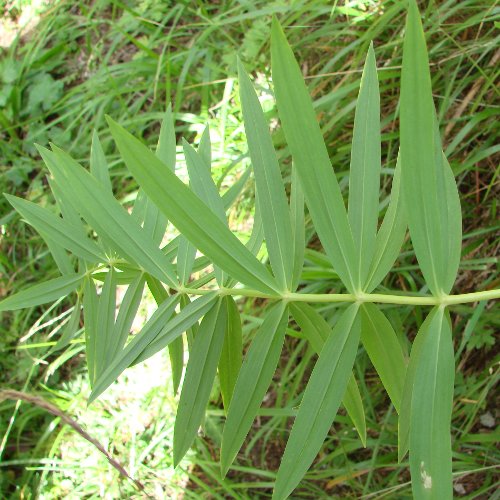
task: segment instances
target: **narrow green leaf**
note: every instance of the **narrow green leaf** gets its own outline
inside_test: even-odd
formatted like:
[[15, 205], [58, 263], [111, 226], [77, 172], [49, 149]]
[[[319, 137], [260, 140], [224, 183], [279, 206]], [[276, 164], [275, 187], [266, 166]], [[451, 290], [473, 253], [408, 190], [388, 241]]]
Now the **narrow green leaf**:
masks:
[[57, 243], [49, 237], [45, 235], [45, 236], [42, 235], [53, 258], [59, 270], [62, 275], [74, 274], [75, 270], [70, 258], [64, 247]]
[[209, 400], [211, 391], [223, 345], [227, 323], [227, 307], [224, 299], [219, 299], [205, 315], [199, 327], [198, 333], [195, 339], [191, 350], [179, 403], [174, 429], [173, 462], [175, 468], [192, 444], [203, 419], [204, 413]]
[[93, 176], [108, 192], [112, 193], [112, 188], [107, 161], [100, 141], [96, 130], [94, 129], [92, 139], [90, 161], [90, 171]]
[[158, 143], [156, 151], [156, 156], [173, 172], [175, 171], [176, 159], [176, 140], [174, 118], [171, 104], [169, 104], [166, 111], [161, 125]]
[[[290, 310], [297, 324], [306, 338], [311, 344], [312, 347], [319, 356], [325, 343], [330, 336], [332, 331], [331, 327], [321, 315], [311, 306], [306, 303], [297, 302], [290, 304]], [[358, 386], [355, 379], [354, 374], [352, 375], [342, 402], [357, 431], [364, 446], [366, 445], [366, 424], [364, 410]]]
[[63, 186], [68, 198], [73, 205], [101, 237], [113, 248], [124, 257], [171, 286], [176, 287], [176, 278], [172, 265], [150, 238], [146, 235], [144, 231], [111, 194], [104, 189], [86, 170], [61, 150], [54, 147], [55, 152], [51, 152], [44, 148], [39, 147], [39, 151], [50, 170], [57, 185]]
[[280, 356], [285, 336], [285, 330], [288, 323], [288, 309], [284, 303], [279, 303], [268, 312], [255, 337], [252, 342], [243, 362], [233, 393], [223, 433], [221, 449], [221, 469], [224, 477], [229, 468], [236, 456], [249, 430], [270, 384]]
[[181, 232], [198, 248], [217, 265], [230, 275], [247, 285], [268, 293], [278, 292], [278, 286], [263, 264], [256, 259], [218, 217], [171, 172], [165, 172], [161, 179], [154, 175], [154, 167], [157, 160], [148, 148], [109, 118], [110, 128], [125, 162], [145, 192]]
[[307, 471], [321, 447], [334, 419], [347, 387], [356, 355], [360, 336], [360, 323], [358, 315], [358, 304], [352, 304], [344, 312], [332, 331], [323, 348], [309, 380], [285, 450], [277, 476], [274, 490], [273, 499], [284, 499], [289, 496]]
[[98, 303], [98, 298], [96, 288], [93, 279], [89, 276], [84, 280], [83, 297], [84, 327], [85, 337], [86, 357], [90, 384], [92, 388], [95, 384], [97, 373], [97, 354], [96, 350], [98, 331], [97, 317]]
[[111, 267], [105, 278], [99, 299], [98, 304], [96, 320], [97, 329], [98, 329], [96, 341], [96, 377], [97, 379], [100, 375], [109, 364], [113, 358], [114, 352], [114, 341], [113, 337], [115, 321], [116, 301], [116, 286], [115, 271]]
[[410, 434], [410, 467], [414, 499], [451, 500], [453, 496], [451, 436], [451, 420], [453, 401], [455, 367], [453, 345], [449, 315], [440, 307], [429, 327], [429, 332], [424, 341], [415, 371], [415, 375], [412, 394]]
[[372, 258], [370, 250], [375, 246], [376, 233], [377, 231], [381, 162], [380, 109], [380, 97], [374, 48], [371, 42], [367, 55], [361, 79], [361, 83], [356, 108], [352, 145], [349, 181], [349, 198], [348, 211], [349, 221], [355, 245], [361, 283], [365, 284]]
[[49, 352], [51, 354], [66, 347], [71, 341], [75, 336], [79, 329], [80, 324], [81, 310], [81, 304], [79, 296], [68, 321], [62, 330], [61, 335], [57, 342], [51, 349]]
[[390, 323], [382, 312], [374, 304], [364, 303], [361, 307], [361, 340], [397, 412], [400, 413], [400, 405], [403, 392], [403, 388], [406, 371], [406, 363], [402, 349], [395, 332]]
[[180, 283], [186, 286], [189, 281], [193, 268], [196, 257], [197, 249], [182, 235], [180, 235], [179, 244], [177, 254], [177, 271], [179, 278]]
[[22, 216], [25, 220], [35, 228], [42, 236], [47, 237], [55, 243], [70, 251], [77, 256], [94, 263], [99, 263], [106, 262], [107, 259], [96, 244], [86, 236], [82, 235], [78, 227], [75, 227], [70, 223], [46, 209], [24, 199], [5, 194], [8, 201]]
[[342, 399], [342, 403], [346, 409], [357, 431], [363, 446], [366, 447], [366, 421], [363, 403], [357, 382], [353, 372], [349, 379], [345, 393]]
[[377, 234], [372, 258], [365, 289], [367, 293], [372, 292], [392, 268], [395, 261], [398, 256], [405, 237], [407, 225], [405, 212], [401, 194], [401, 164], [399, 154], [396, 165], [393, 178], [390, 203], [380, 228]]
[[140, 273], [129, 285], [121, 303], [117, 316], [112, 335], [113, 343], [111, 359], [115, 358], [125, 345], [142, 298], [145, 281], [144, 273]]
[[[181, 335], [168, 344], [169, 356], [172, 374], [173, 393], [176, 394], [180, 385], [184, 368], [184, 343]], [[155, 278], [149, 275], [148, 274], [147, 279], [148, 286], [158, 306], [168, 299], [169, 295], [161, 283]]]
[[242, 328], [240, 314], [237, 306], [234, 300], [231, 296], [226, 296], [225, 304], [227, 308], [227, 326], [222, 350], [218, 366], [220, 386], [224, 407], [227, 411], [229, 407], [238, 375], [241, 368], [243, 347], [242, 342]]
[[102, 374], [97, 381], [89, 398], [89, 404], [93, 401], [109, 387], [125, 369], [129, 367], [143, 352], [151, 342], [153, 342], [161, 332], [168, 328], [170, 319], [174, 313], [178, 300], [178, 296], [173, 296], [161, 304], [152, 316], [146, 323], [142, 329], [129, 343], [113, 360], [109, 366]]
[[256, 93], [253, 86], [240, 61], [238, 59], [238, 71], [240, 90], [240, 95], [248, 147], [253, 168], [261, 209], [267, 215], [263, 220], [263, 228], [270, 262], [278, 283], [282, 289], [292, 290], [293, 250], [292, 233], [289, 210], [279, 164], [273, 144], [269, 128]]
[[186, 306], [176, 315], [164, 327], [155, 338], [133, 362], [133, 364], [139, 363], [155, 354], [175, 340], [188, 329], [193, 327], [197, 322], [206, 312], [210, 307], [211, 303], [218, 297], [214, 292], [206, 295], [202, 296], [191, 302]]
[[292, 284], [291, 290], [296, 291], [302, 274], [305, 250], [305, 235], [304, 198], [303, 192], [297, 174], [296, 168], [292, 164], [291, 190], [290, 199], [290, 207], [291, 223], [293, 242], [293, 261]]
[[299, 67], [278, 22], [274, 18], [273, 22], [271, 48], [272, 56], [272, 74], [279, 116], [297, 171], [316, 230], [325, 250], [338, 274], [349, 291], [353, 292], [360, 289], [360, 282], [355, 247], [342, 195], [334, 173], [313, 107], [311, 98], [306, 87]]
[[400, 463], [409, 449], [410, 437], [410, 422], [412, 410], [412, 393], [414, 385], [416, 373], [416, 368], [422, 355], [422, 349], [426, 338], [439, 320], [435, 318], [438, 309], [434, 308], [423, 322], [413, 343], [410, 357], [405, 376], [400, 408], [398, 423], [398, 459]]
[[209, 126], [207, 125], [204, 130], [199, 144], [198, 153], [210, 172], [211, 169], [212, 155], [211, 149], [211, 145], [210, 134]]
[[84, 274], [74, 274], [70, 275], [66, 275], [37, 284], [7, 297], [0, 302], [0, 312], [33, 307], [54, 301], [66, 296], [77, 288], [83, 280]]
[[[183, 148], [190, 180], [190, 186], [192, 190], [227, 227], [228, 224], [224, 204], [220, 196], [216, 186], [211, 176], [211, 172], [209, 166], [198, 152], [183, 139]], [[215, 266], [215, 273], [218, 283], [222, 285], [224, 278], [219, 266]]]
[[251, 174], [251, 169], [249, 166], [238, 179], [229, 188], [222, 196], [223, 203], [226, 211], [229, 209], [238, 198], [242, 191]]
[[442, 147], [437, 129], [426, 45], [419, 12], [415, 0], [410, 0], [403, 49], [403, 62], [401, 82], [401, 147], [402, 185], [410, 232], [415, 252], [427, 284], [434, 295], [442, 295], [450, 292], [458, 270], [461, 241], [461, 228], [455, 223], [456, 215], [451, 215], [449, 209], [457, 210], [460, 204], [456, 187], [451, 186], [449, 167], [443, 160]]

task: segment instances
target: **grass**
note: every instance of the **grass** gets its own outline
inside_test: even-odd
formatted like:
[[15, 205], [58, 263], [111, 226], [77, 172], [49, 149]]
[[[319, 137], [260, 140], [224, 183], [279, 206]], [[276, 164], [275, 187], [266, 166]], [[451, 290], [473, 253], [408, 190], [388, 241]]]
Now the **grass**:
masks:
[[[43, 16], [36, 30], [1, 53], [0, 74], [3, 84], [0, 99], [1, 191], [16, 193], [42, 204], [48, 204], [45, 174], [32, 144], [53, 141], [82, 161], [88, 154], [92, 128], [103, 129], [105, 113], [153, 144], [158, 132], [156, 124], [170, 99], [175, 104], [177, 133], [197, 141], [206, 122], [211, 126], [215, 160], [214, 176], [224, 189], [249, 164], [235, 79], [237, 50], [247, 70], [257, 74], [261, 93], [269, 94], [270, 72], [267, 59], [271, 14], [279, 16], [309, 83], [341, 186], [347, 188], [354, 105], [365, 51], [373, 37], [379, 69], [382, 104], [383, 168], [393, 168], [398, 144], [398, 99], [404, 7], [402, 2], [357, 2], [355, 7], [303, 0], [285, 8], [280, 2], [257, 2], [250, 13], [233, 1], [218, 5], [204, 2], [178, 3], [167, 9], [151, 1], [132, 7], [116, 2], [68, 5], [56, 2]], [[472, 1], [430, 3], [423, 22], [428, 38], [433, 86], [445, 149], [462, 195], [465, 243], [455, 294], [498, 287], [497, 261], [498, 243], [498, 146], [496, 142], [498, 30], [495, 26], [495, 3]], [[152, 491], [170, 481], [168, 437], [171, 399], [167, 363], [160, 363], [166, 382], [139, 395], [119, 411], [121, 389], [114, 390], [108, 407], [85, 410], [84, 396], [88, 393], [79, 342], [71, 345], [62, 355], [47, 355], [49, 342], [53, 341], [70, 304], [62, 303], [51, 309], [28, 310], [5, 316], [0, 327], [1, 385], [48, 398], [87, 427]], [[100, 495], [99, 484], [104, 484], [111, 499], [134, 491], [75, 434], [39, 408], [6, 400], [0, 403], [0, 436], [10, 429], [0, 457], [0, 490], [10, 497], [57, 497], [83, 483], [77, 494]], [[213, 401], [213, 411], [206, 417], [203, 441], [195, 444], [191, 470], [179, 473], [183, 480], [189, 475], [189, 485], [172, 491], [172, 496], [201, 497], [268, 498], [291, 421], [314, 358], [300, 339], [289, 338], [273, 385], [237, 465], [222, 482], [217, 461], [221, 434], [220, 401]], [[478, 304], [453, 308], [455, 339], [457, 375], [453, 424], [457, 497], [488, 498], [495, 494], [498, 478], [497, 434], [486, 424], [494, 413], [498, 352], [492, 344], [499, 319], [491, 304]], [[390, 408], [365, 354], [355, 364], [363, 399], [367, 405], [368, 447], [364, 450], [346, 416], [338, 418], [311, 472], [296, 492], [298, 498], [346, 497], [411, 498], [405, 464], [397, 464], [396, 414]], [[42, 240], [15, 216], [1, 198], [1, 295], [58, 274]], [[309, 247], [303, 279], [307, 293], [327, 293], [338, 288], [338, 280], [322, 256], [317, 238], [309, 231]], [[384, 285], [413, 292], [424, 291], [413, 253], [406, 248]], [[421, 310], [384, 308], [405, 347], [422, 322]], [[113, 162], [111, 171], [115, 192], [127, 204], [137, 193], [110, 146], [110, 138], [105, 132], [101, 139]], [[120, 430], [120, 422], [151, 413], [162, 417], [129, 437]], [[249, 229], [245, 214], [250, 206], [252, 186], [248, 183], [232, 218], [242, 232]], [[259, 301], [245, 309], [245, 335], [250, 336], [259, 322]], [[277, 127], [273, 139], [285, 164], [288, 156], [281, 130]], [[320, 306], [333, 323], [336, 313], [335, 303]], [[271, 99], [265, 101], [269, 117], [277, 117]], [[87, 460], [99, 464], [94, 468], [74, 468]], [[391, 175], [387, 175], [382, 189], [388, 191]], [[41, 323], [35, 324], [41, 312], [46, 313]], [[277, 405], [283, 412], [268, 410]]]

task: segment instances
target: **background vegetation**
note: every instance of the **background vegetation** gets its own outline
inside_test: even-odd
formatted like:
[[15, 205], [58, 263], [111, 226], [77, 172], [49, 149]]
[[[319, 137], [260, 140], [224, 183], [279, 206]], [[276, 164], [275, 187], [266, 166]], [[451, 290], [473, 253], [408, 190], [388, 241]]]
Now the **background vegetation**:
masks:
[[[178, 134], [196, 143], [206, 122], [210, 124], [214, 156], [213, 174], [223, 190], [240, 176], [248, 162], [236, 82], [236, 53], [255, 77], [271, 120], [276, 116], [270, 88], [269, 39], [271, 16], [277, 14], [306, 76], [341, 186], [347, 187], [354, 108], [364, 56], [370, 40], [374, 39], [382, 98], [382, 149], [384, 166], [394, 167], [398, 145], [398, 99], [405, 2], [368, 0], [333, 2], [318, 0], [281, 1], [79, 2], [28, 2], [20, 0], [3, 4], [2, 35], [24, 21], [35, 3], [41, 13], [36, 26], [28, 24], [21, 37], [3, 36], [0, 63], [0, 188], [47, 205], [46, 173], [32, 143], [54, 142], [86, 165], [93, 127], [98, 130], [110, 159], [114, 191], [126, 205], [135, 197], [136, 187], [117, 158], [103, 119], [106, 113], [152, 145], [156, 142], [161, 114], [172, 101]], [[220, 478], [218, 459], [222, 418], [221, 401], [214, 399], [204, 425], [204, 435], [178, 469], [173, 470], [171, 445], [176, 404], [166, 354], [128, 371], [100, 401], [87, 408], [88, 386], [80, 336], [62, 352], [50, 353], [74, 306], [63, 301], [53, 306], [4, 314], [0, 326], [0, 386], [40, 396], [75, 419], [158, 498], [268, 498], [290, 424], [289, 412], [273, 408], [292, 406], [312, 367], [313, 353], [305, 348], [304, 342], [289, 336], [270, 392], [237, 463], [223, 482]], [[444, 145], [461, 193], [465, 242], [455, 294], [499, 286], [497, 259], [499, 243], [497, 204], [499, 197], [498, 92], [499, 22], [497, 1], [447, 1], [420, 2], [428, 44], [435, 99]], [[133, 483], [122, 478], [98, 450], [52, 414], [34, 403], [0, 398], [0, 492], [5, 498], [128, 497], [136, 491]], [[457, 370], [453, 421], [455, 494], [464, 498], [498, 498], [498, 464], [495, 385], [498, 381], [498, 351], [493, 342], [500, 320], [492, 304], [480, 303], [453, 308]], [[365, 354], [360, 356], [355, 366], [367, 413], [368, 441], [364, 449], [347, 416], [339, 415], [315, 464], [294, 495], [301, 498], [411, 498], [407, 463], [397, 464], [397, 418]], [[16, 216], [3, 197], [0, 201], [0, 297], [59, 273], [41, 238]], [[320, 253], [319, 241], [309, 230], [309, 248], [302, 280], [309, 292], [327, 292], [338, 287], [338, 279]], [[409, 245], [384, 283], [388, 288], [420, 291], [424, 285]], [[405, 349], [422, 322], [421, 309], [385, 309]], [[232, 216], [233, 226], [244, 235], [250, 231], [254, 183], [248, 181]], [[261, 306], [257, 300], [244, 306], [244, 335], [250, 335], [258, 323]], [[286, 158], [282, 132], [275, 126], [274, 142]], [[155, 305], [147, 300], [138, 320], [148, 318]], [[325, 306], [321, 310], [332, 317], [336, 311]]]

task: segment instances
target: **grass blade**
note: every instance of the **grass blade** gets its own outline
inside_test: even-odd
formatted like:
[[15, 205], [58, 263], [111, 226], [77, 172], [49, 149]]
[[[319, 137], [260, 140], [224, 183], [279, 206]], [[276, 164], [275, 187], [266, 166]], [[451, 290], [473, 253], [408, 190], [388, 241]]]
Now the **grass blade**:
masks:
[[399, 154], [396, 165], [393, 178], [390, 203], [380, 228], [377, 234], [370, 269], [366, 283], [365, 291], [369, 293], [374, 290], [392, 268], [393, 264], [398, 256], [405, 237], [407, 224], [401, 192], [401, 164]]
[[[319, 313], [311, 306], [306, 303], [290, 303], [290, 310], [296, 322], [316, 353], [320, 355], [325, 343], [330, 336], [332, 331], [331, 327]], [[347, 389], [342, 402], [357, 431], [364, 446], [366, 446], [366, 424], [364, 410], [357, 383], [353, 373], [348, 384]]]
[[170, 262], [144, 231], [111, 194], [104, 189], [86, 170], [61, 150], [54, 147], [54, 153], [40, 147], [39, 151], [54, 177], [54, 181], [59, 187], [63, 186], [67, 196], [74, 206], [100, 236], [113, 248], [120, 254], [131, 262], [135, 263], [151, 274], [173, 287], [177, 286], [175, 273]]
[[381, 165], [380, 106], [380, 97], [374, 48], [371, 42], [367, 55], [361, 79], [361, 83], [356, 108], [352, 145], [349, 181], [349, 193], [348, 216], [354, 242], [357, 252], [356, 256], [359, 267], [360, 282], [365, 285], [371, 262], [371, 252], [367, 250], [375, 246], [378, 218], [379, 193]]
[[426, 281], [432, 293], [439, 296], [450, 292], [458, 270], [461, 241], [461, 228], [455, 222], [455, 215], [450, 222], [449, 208], [455, 209], [460, 206], [457, 189], [450, 186], [449, 166], [443, 161], [442, 147], [437, 129], [426, 45], [419, 12], [415, 0], [411, 0], [409, 4], [403, 52], [403, 63], [401, 83], [401, 147], [402, 183], [410, 233], [417, 258]]
[[73, 274], [66, 275], [40, 283], [16, 293], [0, 301], [0, 312], [20, 309], [37, 306], [54, 301], [66, 296], [73, 291], [78, 288], [84, 278], [84, 274]]
[[364, 303], [361, 307], [361, 340], [397, 412], [400, 413], [400, 407], [406, 370], [406, 363], [402, 349], [392, 326], [383, 313], [374, 304]]
[[204, 413], [209, 400], [224, 340], [227, 323], [227, 308], [225, 299], [219, 299], [205, 315], [200, 325], [191, 350], [179, 403], [174, 429], [173, 458], [174, 467], [178, 465], [193, 442], [203, 419]]
[[282, 289], [292, 290], [293, 256], [293, 244], [289, 210], [279, 164], [272, 141], [270, 131], [258, 98], [251, 81], [240, 61], [238, 59], [238, 71], [241, 103], [247, 141], [255, 178], [256, 188], [259, 193], [259, 201], [262, 212], [267, 214], [263, 221], [263, 226], [266, 244], [272, 269], [278, 283]]
[[234, 300], [231, 296], [227, 296], [225, 304], [227, 308], [227, 326], [223, 345], [218, 367], [220, 386], [224, 407], [227, 411], [229, 407], [238, 375], [241, 368], [243, 347], [242, 342], [242, 328], [240, 314], [237, 306]]
[[31, 225], [43, 236], [48, 238], [57, 244], [70, 251], [75, 255], [93, 263], [99, 263], [106, 262], [107, 259], [96, 244], [85, 235], [82, 235], [78, 227], [75, 227], [64, 219], [37, 205], [21, 198], [5, 194], [8, 201], [22, 216]]
[[311, 99], [306, 87], [299, 67], [278, 22], [274, 18], [273, 22], [271, 48], [272, 56], [272, 74], [279, 116], [292, 156], [316, 230], [326, 252], [344, 284], [351, 293], [360, 289], [360, 283], [354, 243], [339, 185], [335, 176], [314, 110]]
[[289, 496], [307, 471], [321, 447], [336, 414], [347, 387], [356, 355], [360, 336], [360, 323], [358, 315], [358, 304], [352, 304], [344, 312], [332, 331], [323, 348], [304, 392], [301, 404], [289, 437], [277, 476], [273, 495], [273, 499], [284, 499]]
[[410, 431], [410, 466], [413, 494], [416, 499], [433, 499], [448, 500], [453, 498], [452, 475], [451, 420], [454, 386], [454, 355], [450, 319], [444, 308], [440, 308], [429, 326], [429, 332], [424, 341], [417, 363], [412, 394], [412, 405]]
[[250, 428], [270, 384], [280, 356], [284, 340], [286, 327], [288, 323], [288, 309], [285, 304], [279, 303], [268, 312], [255, 337], [252, 342], [243, 362], [234, 390], [223, 432], [220, 458], [222, 475], [226, 475], [229, 468], [236, 456]]
[[218, 217], [171, 172], [165, 172], [161, 179], [153, 174], [155, 163], [158, 161], [148, 148], [109, 118], [110, 129], [128, 167], [146, 193], [181, 232], [198, 248], [217, 265], [243, 283], [267, 293], [278, 292], [278, 286], [263, 264], [256, 259]]

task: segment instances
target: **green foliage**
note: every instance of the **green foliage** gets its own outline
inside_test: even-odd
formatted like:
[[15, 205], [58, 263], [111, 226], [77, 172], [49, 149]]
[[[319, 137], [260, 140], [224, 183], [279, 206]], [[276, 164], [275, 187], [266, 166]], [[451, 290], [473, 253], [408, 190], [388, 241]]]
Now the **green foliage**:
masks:
[[[1, 311], [53, 302], [78, 289], [78, 301], [56, 348], [66, 346], [76, 332], [82, 300], [87, 361], [92, 390], [89, 400], [94, 401], [127, 369], [169, 346], [176, 391], [183, 372], [183, 335], [185, 331], [190, 355], [182, 388], [174, 435], [174, 464], [178, 465], [192, 444], [203, 418], [218, 368], [223, 403], [227, 413], [221, 443], [222, 476], [226, 475], [246, 438], [275, 373], [287, 334], [298, 335], [287, 328], [290, 311], [305, 341], [319, 356], [299, 403], [290, 437], [276, 479], [274, 498], [286, 498], [300, 482], [317, 455], [342, 403], [365, 445], [367, 412], [353, 373], [360, 340], [399, 415], [399, 458], [409, 449], [414, 498], [452, 498], [450, 422], [453, 393], [454, 360], [448, 306], [499, 297], [498, 290], [448, 296], [458, 271], [461, 241], [460, 203], [452, 171], [443, 154], [433, 104], [425, 43], [416, 5], [411, 1], [405, 41], [401, 91], [401, 154], [393, 175], [391, 201], [377, 233], [381, 168], [379, 83], [372, 44], [368, 50], [355, 114], [347, 211], [303, 76], [278, 21], [273, 22], [271, 47], [273, 80], [279, 116], [293, 161], [290, 207], [286, 198], [283, 177], [267, 121], [252, 84], [239, 62], [239, 89], [248, 147], [255, 179], [258, 211], [252, 238], [246, 245], [230, 230], [227, 218], [229, 191], [221, 197], [211, 175], [212, 148], [207, 128], [197, 151], [185, 140], [182, 145], [190, 181], [189, 188], [175, 172], [176, 147], [172, 108], [165, 115], [156, 154], [110, 118], [108, 123], [121, 157], [141, 189], [130, 215], [113, 195], [108, 163], [97, 134], [93, 135], [89, 171], [57, 147], [39, 149], [52, 175], [50, 182], [60, 213], [15, 197], [7, 197], [13, 206], [43, 236], [63, 276], [14, 294], [0, 303]], [[432, 295], [390, 294], [383, 285], [377, 294], [371, 293], [390, 272], [405, 237], [407, 220], [417, 259]], [[415, 340], [407, 369], [403, 348], [388, 317], [375, 303], [399, 304], [406, 312], [421, 316], [419, 305], [433, 305]], [[319, 293], [305, 285], [304, 256], [340, 278], [348, 293]], [[264, 299], [264, 317], [242, 362], [241, 304], [251, 298]], [[127, 338], [146, 282], [159, 307], [138, 334]], [[304, 201], [328, 258], [306, 250]], [[329, 316], [307, 304], [315, 302], [340, 305], [332, 329]], [[117, 283], [127, 285], [127, 292], [115, 319]], [[181, 233], [161, 247], [169, 220]], [[263, 233], [269, 265], [257, 257]]]

